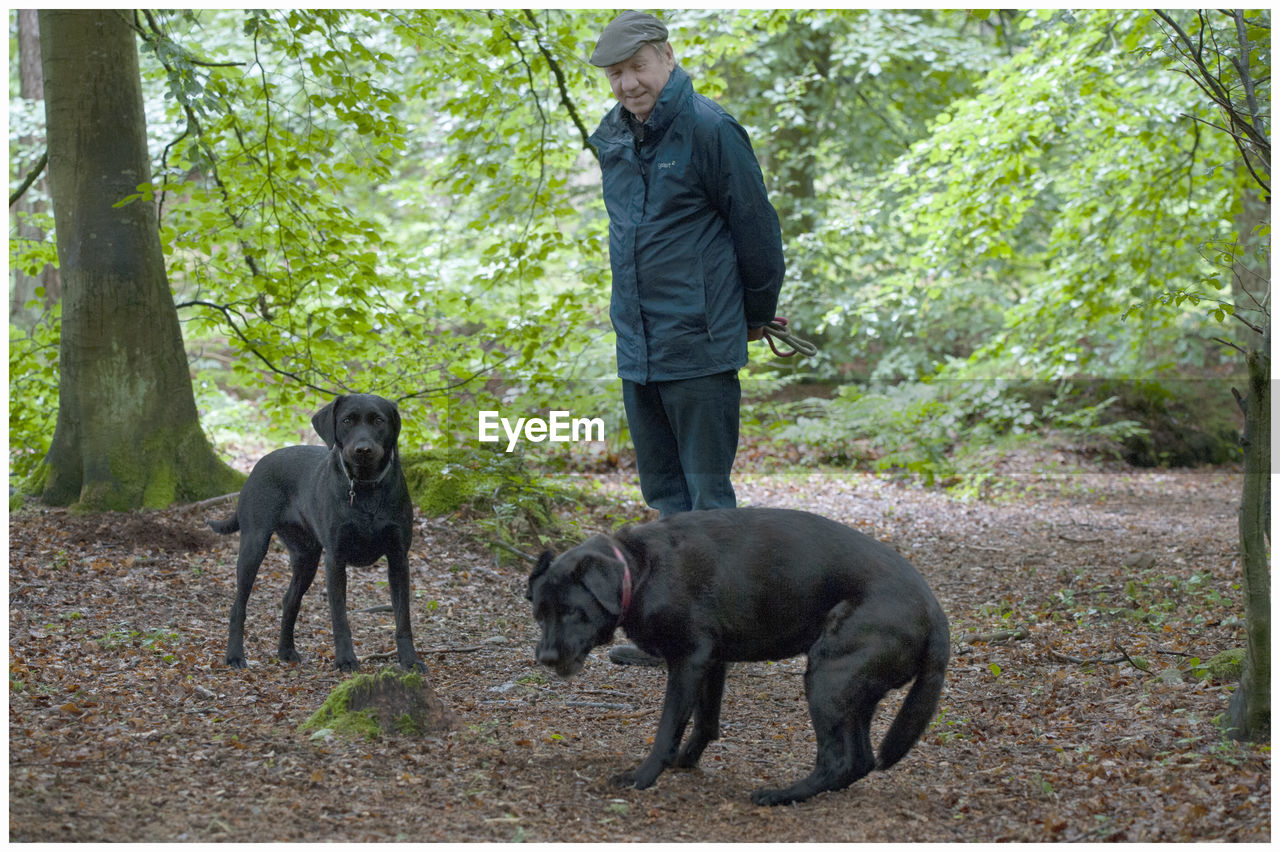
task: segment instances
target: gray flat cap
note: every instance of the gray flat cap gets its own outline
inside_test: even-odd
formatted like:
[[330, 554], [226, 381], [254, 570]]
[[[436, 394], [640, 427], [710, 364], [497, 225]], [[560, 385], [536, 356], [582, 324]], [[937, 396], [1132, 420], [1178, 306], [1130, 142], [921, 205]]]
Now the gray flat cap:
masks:
[[660, 20], [652, 15], [636, 11], [628, 11], [621, 14], [605, 27], [588, 62], [598, 67], [607, 67], [623, 61], [629, 58], [646, 43], [668, 41], [668, 30]]

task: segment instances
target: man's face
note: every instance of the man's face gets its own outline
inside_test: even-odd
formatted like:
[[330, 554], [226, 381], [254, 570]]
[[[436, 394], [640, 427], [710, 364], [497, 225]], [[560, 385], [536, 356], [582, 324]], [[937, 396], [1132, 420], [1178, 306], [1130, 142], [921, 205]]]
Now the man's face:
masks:
[[675, 63], [672, 47], [668, 43], [660, 46], [645, 45], [629, 58], [605, 69], [613, 94], [624, 107], [642, 122], [646, 120], [654, 107], [661, 92], [668, 80]]

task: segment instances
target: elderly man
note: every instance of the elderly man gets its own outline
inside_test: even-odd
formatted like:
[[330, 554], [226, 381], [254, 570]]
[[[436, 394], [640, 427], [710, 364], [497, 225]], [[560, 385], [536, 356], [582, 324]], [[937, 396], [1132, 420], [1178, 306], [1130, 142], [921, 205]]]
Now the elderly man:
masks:
[[[589, 62], [604, 69], [617, 102], [588, 141], [598, 152], [609, 219], [612, 275], [611, 320], [616, 333], [618, 369], [644, 500], [664, 516], [684, 511], [735, 506], [730, 474], [738, 442], [740, 389], [737, 372], [747, 362], [747, 342], [762, 337], [762, 326], [773, 318], [784, 273], [780, 227], [749, 140], [743, 128], [716, 103], [694, 92], [689, 75], [677, 65], [665, 25], [652, 15], [631, 11], [619, 15], [603, 30]], [[614, 662], [644, 662], [637, 649], [614, 648]]]

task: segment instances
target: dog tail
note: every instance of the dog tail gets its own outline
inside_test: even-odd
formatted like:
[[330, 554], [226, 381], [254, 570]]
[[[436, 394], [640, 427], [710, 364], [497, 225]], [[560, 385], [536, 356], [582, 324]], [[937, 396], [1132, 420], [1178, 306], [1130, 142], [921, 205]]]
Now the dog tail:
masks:
[[230, 534], [240, 530], [240, 523], [238, 518], [238, 514], [233, 514], [230, 518], [223, 520], [212, 520], [207, 522], [209, 527], [214, 531], [220, 534]]
[[920, 668], [898, 714], [893, 721], [881, 744], [876, 769], [884, 770], [894, 765], [909, 751], [926, 729], [936, 712], [945, 677], [950, 648], [949, 625], [944, 615], [938, 607], [927, 642]]

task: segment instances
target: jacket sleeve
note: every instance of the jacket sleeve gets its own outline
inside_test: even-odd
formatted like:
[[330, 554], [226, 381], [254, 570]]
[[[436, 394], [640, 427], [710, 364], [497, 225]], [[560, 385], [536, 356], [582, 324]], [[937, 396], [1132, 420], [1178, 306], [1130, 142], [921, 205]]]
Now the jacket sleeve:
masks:
[[731, 232], [744, 292], [744, 312], [749, 329], [761, 326], [774, 318], [785, 269], [779, 219], [768, 198], [759, 164], [745, 130], [735, 121], [728, 117], [717, 124], [708, 158], [707, 191]]

